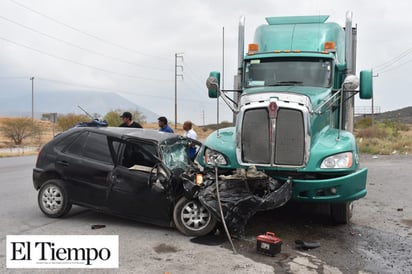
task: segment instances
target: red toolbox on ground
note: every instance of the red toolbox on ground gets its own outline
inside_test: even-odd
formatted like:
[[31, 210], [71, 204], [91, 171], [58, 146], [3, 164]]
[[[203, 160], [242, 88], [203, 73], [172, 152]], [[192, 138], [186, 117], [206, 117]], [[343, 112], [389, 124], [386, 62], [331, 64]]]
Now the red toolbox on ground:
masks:
[[280, 238], [276, 237], [274, 233], [272, 232], [267, 232], [263, 235], [259, 235], [256, 237], [257, 241], [257, 252], [261, 253], [265, 255], [274, 256], [279, 253], [280, 253], [281, 249], [282, 241]]

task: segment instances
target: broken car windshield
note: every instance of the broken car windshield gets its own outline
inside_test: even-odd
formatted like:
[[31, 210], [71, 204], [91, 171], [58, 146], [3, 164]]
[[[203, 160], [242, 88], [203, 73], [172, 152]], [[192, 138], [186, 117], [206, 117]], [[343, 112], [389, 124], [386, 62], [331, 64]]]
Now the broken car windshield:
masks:
[[164, 162], [168, 168], [172, 170], [176, 168], [180, 168], [185, 169], [189, 166], [189, 161], [188, 157], [187, 146], [188, 142], [185, 140], [177, 140], [176, 142], [172, 144], [162, 145], [161, 148], [162, 149]]

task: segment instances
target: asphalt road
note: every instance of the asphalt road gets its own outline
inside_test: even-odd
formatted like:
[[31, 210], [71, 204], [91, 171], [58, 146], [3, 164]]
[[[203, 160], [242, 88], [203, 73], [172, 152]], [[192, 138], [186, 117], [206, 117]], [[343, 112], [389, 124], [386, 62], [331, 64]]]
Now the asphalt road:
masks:
[[[54, 235], [119, 235], [119, 269], [102, 271], [106, 273], [256, 273], [412, 273], [412, 185], [409, 181], [412, 174], [412, 156], [383, 156], [375, 157], [363, 155], [361, 164], [369, 168], [368, 183], [368, 195], [355, 203], [355, 212], [351, 224], [336, 226], [329, 220], [327, 208], [292, 203], [274, 211], [259, 213], [250, 220], [246, 228], [247, 236], [242, 240], [234, 240], [236, 255], [232, 250], [228, 241], [205, 244], [197, 244], [173, 229], [162, 228], [126, 220], [94, 212], [75, 206], [68, 216], [62, 219], [51, 219], [44, 216], [37, 207], [37, 194], [33, 189], [31, 176], [36, 156], [0, 158], [0, 200], [1, 236], [0, 262], [1, 272], [20, 273], [78, 273], [80, 270], [41, 270], [5, 269], [5, 235], [47, 234]], [[263, 255], [256, 253], [256, 236], [267, 231], [274, 232], [283, 242], [281, 253], [273, 257]], [[318, 242], [319, 248], [308, 250], [297, 249], [295, 243], [297, 239]], [[105, 228], [94, 230], [90, 229], [93, 224], [105, 224]], [[82, 270], [83, 273], [99, 273], [103, 270]]]

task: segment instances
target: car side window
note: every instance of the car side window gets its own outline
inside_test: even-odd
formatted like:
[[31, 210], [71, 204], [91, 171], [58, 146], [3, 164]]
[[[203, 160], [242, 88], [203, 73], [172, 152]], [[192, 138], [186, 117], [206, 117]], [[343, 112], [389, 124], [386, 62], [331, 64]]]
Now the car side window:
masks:
[[83, 156], [89, 158], [103, 162], [112, 164], [113, 162], [109, 148], [107, 136], [105, 135], [90, 132], [86, 142], [84, 148]]
[[88, 136], [88, 132], [82, 132], [78, 138], [72, 142], [70, 146], [68, 146], [65, 152], [76, 155], [82, 155], [84, 145], [86, 141]]
[[55, 148], [56, 150], [61, 151], [65, 149], [68, 146], [79, 136], [79, 132], [76, 132], [65, 137], [60, 140], [60, 141], [56, 143]]
[[[124, 150], [122, 159], [121, 164], [126, 167], [129, 168], [135, 165], [145, 166], [149, 167], [153, 167], [155, 164], [155, 162], [152, 157], [142, 150], [143, 144], [131, 143], [125, 143], [124, 146]], [[145, 144], [145, 149], [149, 148], [150, 150], [148, 151], [155, 151], [155, 147], [154, 149], [152, 144], [149, 146]]]
[[113, 162], [110, 151], [107, 136], [100, 134], [92, 132], [88, 132], [83, 134], [76, 139], [68, 149], [67, 152], [73, 154], [80, 155], [84, 157], [106, 163], [113, 164]]

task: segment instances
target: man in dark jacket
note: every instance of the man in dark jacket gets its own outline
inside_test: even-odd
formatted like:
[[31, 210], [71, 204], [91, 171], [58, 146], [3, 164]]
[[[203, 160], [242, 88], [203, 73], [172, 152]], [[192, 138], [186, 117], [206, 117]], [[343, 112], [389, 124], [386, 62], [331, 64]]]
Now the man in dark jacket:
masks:
[[124, 112], [120, 117], [122, 118], [123, 122], [123, 123], [118, 126], [121, 127], [129, 127], [138, 128], [142, 128], [142, 127], [139, 123], [132, 120], [132, 114], [129, 112]]

